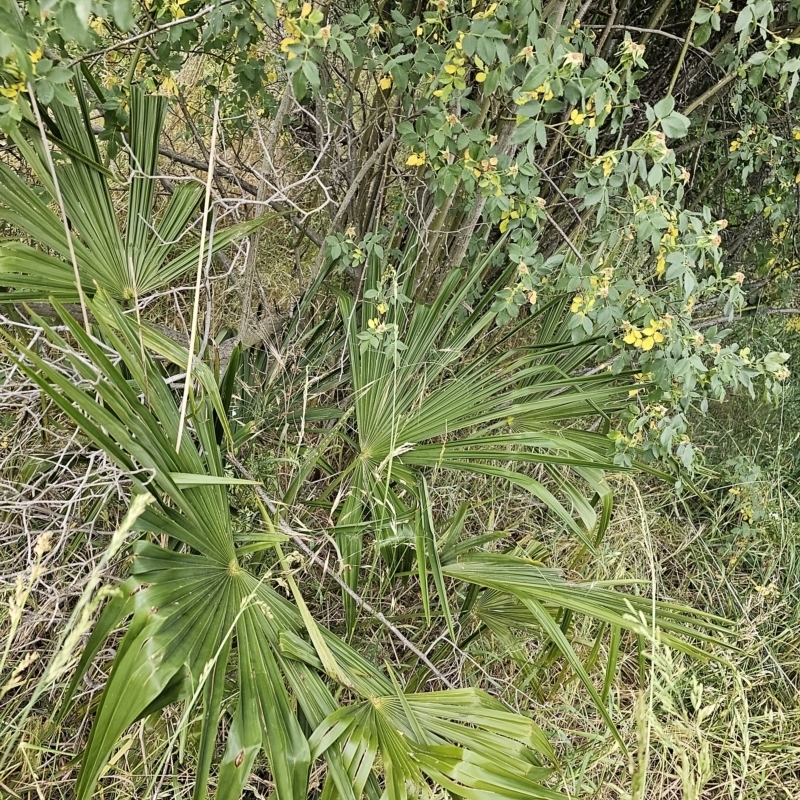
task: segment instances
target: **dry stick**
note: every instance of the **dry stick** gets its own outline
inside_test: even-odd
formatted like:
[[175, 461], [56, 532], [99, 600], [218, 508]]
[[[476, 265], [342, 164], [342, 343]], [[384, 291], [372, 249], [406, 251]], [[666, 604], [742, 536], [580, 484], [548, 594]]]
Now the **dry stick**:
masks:
[[602, 55], [604, 48], [615, 22], [618, 13], [618, 9], [616, 4], [616, 0], [611, 0], [610, 5], [610, 11], [608, 19], [603, 29], [600, 40], [596, 48], [597, 55]]
[[800, 308], [792, 307], [771, 308], [756, 306], [750, 306], [741, 310], [738, 317], [733, 320], [726, 316], [720, 316], [698, 320], [695, 327], [699, 329], [705, 328], [719, 324], [729, 324], [744, 319], [745, 315], [752, 318], [755, 314], [763, 314], [768, 316], [781, 315], [787, 315], [796, 316], [800, 315]]
[[[263, 143], [264, 150], [260, 175], [257, 188], [254, 220], [264, 216], [269, 192], [268, 172], [272, 163], [270, 150], [276, 148], [285, 116], [290, 112], [293, 96], [290, 81], [285, 88], [276, 114]], [[239, 326], [239, 337], [243, 338], [249, 336], [253, 308], [252, 295], [258, 276], [258, 253], [262, 230], [260, 226], [253, 231], [242, 275], [241, 304], [241, 322]]]
[[[662, 0], [662, 2], [654, 12], [648, 21], [646, 27], [653, 30], [656, 30], [661, 18], [667, 13], [673, 2], [673, 0]], [[650, 33], [645, 33], [641, 40], [640, 44], [646, 44], [650, 36]]]
[[466, 255], [472, 236], [477, 227], [484, 210], [487, 199], [484, 195], [475, 203], [455, 241], [450, 266], [454, 269], [458, 269]]
[[[455, 688], [454, 684], [434, 665], [428, 657], [379, 611], [372, 606], [357, 593], [336, 573], [330, 572], [334, 580], [354, 601], [359, 608], [376, 619], [390, 631], [400, 642], [405, 648], [418, 657], [439, 680], [446, 686], [451, 689]], [[277, 519], [280, 528], [311, 560], [328, 573], [327, 564], [277, 512], [277, 508], [261, 485], [255, 479], [251, 473], [230, 452], [227, 456], [228, 461], [248, 480], [254, 481], [254, 488], [260, 499]]]
[[[741, 129], [741, 125], [736, 125], [720, 129], [712, 133], [705, 134], [692, 141], [686, 143], [678, 147], [673, 148], [673, 153], [677, 156], [687, 151], [700, 147], [705, 144], [713, 141], [717, 139], [727, 138], [730, 134], [738, 134]], [[768, 122], [772, 121], [776, 118], [771, 118]]]
[[[393, 143], [394, 137], [390, 134], [363, 164], [344, 197], [333, 219], [328, 227], [330, 231], [335, 231], [345, 216], [355, 196], [364, 177], [371, 168], [385, 153]], [[324, 248], [321, 246], [312, 269], [311, 281], [315, 279], [324, 262], [325, 252]]]
[[545, 8], [542, 17], [549, 20], [549, 12], [553, 14], [553, 20], [551, 24], [551, 30], [548, 36], [549, 41], [554, 41], [558, 34], [558, 30], [563, 22], [564, 17], [569, 0], [552, 0]]
[[538, 169], [540, 173], [555, 191], [562, 199], [567, 207], [575, 217], [579, 226], [583, 224], [581, 217], [575, 209], [570, 201], [566, 196], [561, 189], [549, 175], [546, 170], [535, 162], [532, 164]]
[[189, 344], [188, 348], [187, 369], [181, 403], [179, 424], [176, 445], [176, 453], [180, 452], [180, 447], [185, 424], [191, 381], [192, 368], [196, 343], [199, 311], [199, 300], [205, 252], [205, 244], [209, 221], [211, 192], [213, 177], [219, 113], [219, 100], [215, 99], [214, 107], [208, 170], [205, 191], [203, 218], [200, 241]]
[[688, 106], [682, 112], [686, 117], [699, 106], [715, 95], [729, 83], [739, 76], [737, 71], [733, 71], [723, 78], [701, 95]]
[[585, 259], [562, 228], [558, 224], [554, 219], [551, 214], [548, 213], [546, 209], [543, 209], [545, 215], [552, 226], [553, 226], [581, 263], [584, 263]]
[[[482, 196], [475, 204], [457, 231], [451, 250], [450, 266], [455, 269], [459, 268], [466, 255], [473, 234], [476, 229], [484, 210], [487, 198]], [[515, 127], [512, 120], [507, 120], [502, 126], [499, 133], [497, 146], [498, 152], [513, 157], [516, 151], [516, 146], [511, 144], [511, 136]]]
[[54, 191], [59, 208], [61, 212], [69, 253], [75, 279], [85, 330], [89, 334], [90, 328], [85, 300], [70, 228], [68, 222], [66, 209], [61, 192], [48, 140], [32, 84], [28, 83], [28, 88], [31, 104], [43, 143], [46, 159], [53, 183]]
[[[159, 147], [159, 154], [177, 163], [202, 171], [207, 171], [209, 166], [206, 162], [184, 155], [165, 147]], [[255, 198], [258, 193], [258, 186], [243, 179], [229, 169], [216, 168], [216, 174], [236, 184], [236, 186]], [[287, 218], [292, 225], [318, 247], [322, 247], [324, 243], [323, 238], [316, 232], [308, 228], [302, 220], [295, 215], [288, 215]], [[277, 203], [270, 204], [280, 213], [282, 210]], [[97, 127], [95, 132], [101, 132], [102, 128]]]
[[[662, 30], [631, 25], [623, 24], [613, 24], [609, 26], [597, 25], [589, 25], [583, 26], [589, 29], [600, 30], [600, 29], [617, 30], [659, 35], [685, 44], [686, 38]], [[709, 57], [713, 57], [714, 54], [701, 46], [696, 45], [690, 41], [688, 46]]]

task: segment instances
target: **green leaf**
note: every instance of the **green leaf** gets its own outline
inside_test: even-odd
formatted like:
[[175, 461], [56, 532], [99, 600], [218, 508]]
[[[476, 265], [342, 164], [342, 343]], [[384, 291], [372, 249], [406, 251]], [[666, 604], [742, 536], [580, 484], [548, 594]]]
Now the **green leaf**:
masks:
[[675, 100], [672, 95], [668, 95], [662, 99], [662, 100], [655, 104], [654, 109], [657, 119], [661, 120], [669, 116], [673, 112], [675, 105]]
[[660, 124], [665, 135], [670, 138], [683, 138], [688, 133], [691, 122], [687, 117], [677, 112], [673, 112], [660, 120]]
[[132, 4], [131, 0], [113, 0], [112, 5], [112, 13], [117, 27], [122, 31], [127, 31], [133, 28], [134, 20], [132, 10]]

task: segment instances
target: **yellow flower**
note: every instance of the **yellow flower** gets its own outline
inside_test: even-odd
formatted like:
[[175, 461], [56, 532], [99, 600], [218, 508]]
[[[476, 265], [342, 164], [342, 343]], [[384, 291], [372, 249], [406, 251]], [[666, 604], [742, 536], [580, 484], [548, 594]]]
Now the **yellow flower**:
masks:
[[104, 35], [106, 32], [105, 21], [103, 18], [95, 16], [90, 22], [89, 26], [96, 34], [100, 35]]
[[623, 340], [626, 344], [633, 345], [638, 347], [640, 342], [642, 338], [642, 335], [640, 331], [633, 326], [628, 333], [623, 337]]
[[182, 6], [186, 4], [189, 0], [172, 0], [169, 6], [170, 11], [174, 19], [183, 18], [185, 15]]
[[417, 27], [415, 32], [417, 36], [422, 36], [423, 34], [423, 28], [421, 25]]
[[368, 320], [368, 326], [371, 330], [375, 330], [378, 327], [379, 323], [379, 319], [377, 318], [373, 318]]
[[603, 172], [603, 176], [608, 177], [612, 173], [616, 164], [616, 157], [610, 154], [604, 156], [594, 163], [602, 164]]
[[382, 302], [377, 305], [377, 311], [381, 314], [385, 314], [388, 310], [388, 305]]
[[311, 13], [312, 7], [311, 3], [308, 2], [304, 2], [301, 8], [301, 12], [300, 16], [304, 19]]
[[13, 100], [20, 94], [26, 91], [25, 85], [22, 81], [5, 88], [0, 87], [0, 95]]
[[27, 53], [32, 64], [35, 65], [41, 58], [43, 54], [43, 50], [40, 46], [36, 51]]
[[576, 126], [582, 124], [585, 119], [586, 114], [581, 112], [577, 109], [573, 109], [570, 115], [569, 121], [571, 125]]
[[793, 129], [792, 134], [794, 140], [800, 141], [800, 128], [797, 128]]
[[663, 251], [659, 251], [657, 258], [656, 265], [656, 273], [658, 277], [662, 277], [664, 275], [666, 266], [665, 256]]
[[379, 80], [379, 85], [382, 90], [388, 90], [392, 85], [392, 79], [391, 75], [387, 75]]
[[269, 71], [266, 75], [266, 77], [267, 81], [271, 83], [277, 80], [277, 72], [273, 71]]
[[486, 80], [487, 76], [488, 75], [484, 72], [478, 72], [475, 77], [475, 78], [478, 83], [482, 83]]
[[730, 152], [734, 152], [738, 150], [739, 149], [741, 145], [741, 141], [738, 139], [734, 139], [731, 143], [729, 148]]
[[288, 50], [290, 45], [296, 44], [299, 40], [291, 36], [283, 39], [280, 45], [280, 51], [286, 53]]
[[652, 349], [653, 345], [664, 342], [664, 336], [660, 333], [659, 329], [662, 325], [661, 321], [652, 320], [651, 318], [649, 326], [643, 328], [642, 333], [645, 338], [642, 343], [642, 349], [647, 350]]
[[178, 87], [171, 75], [163, 79], [159, 88], [160, 94], [168, 96], [178, 94]]
[[426, 155], [425, 151], [420, 153], [412, 153], [412, 155], [408, 157], [406, 164], [410, 166], [420, 166], [425, 164], [426, 159]]

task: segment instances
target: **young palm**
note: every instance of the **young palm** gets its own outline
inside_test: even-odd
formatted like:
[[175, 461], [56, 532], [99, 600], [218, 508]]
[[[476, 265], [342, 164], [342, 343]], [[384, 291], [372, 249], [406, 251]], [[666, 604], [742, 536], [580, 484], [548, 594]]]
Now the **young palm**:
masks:
[[[111, 173], [102, 163], [81, 81], [74, 79], [78, 108], [55, 101], [51, 106], [57, 131], [55, 169], [70, 233], [66, 232], [60, 210], [54, 205], [57, 194], [44, 149], [48, 145], [33, 127], [27, 140], [20, 129], [9, 134], [38, 182], [36, 187], [0, 161], [0, 219], [35, 242], [36, 247], [17, 241], [0, 241], [0, 286], [11, 292], [0, 292], [0, 302], [47, 301], [50, 296], [68, 302], [78, 300], [72, 256], [73, 252], [84, 295], [92, 296], [98, 286], [117, 299], [139, 298], [168, 285], [198, 263], [199, 241], [192, 241], [190, 225], [203, 191], [198, 184], [185, 183], [177, 187], [156, 219], [156, 191], [159, 143], [167, 107], [166, 98], [145, 94], [139, 87], [132, 87], [127, 141], [129, 168], [125, 224], [122, 232], [118, 224], [119, 213], [112, 199]], [[206, 252], [219, 250], [265, 222], [263, 218], [215, 231]]]

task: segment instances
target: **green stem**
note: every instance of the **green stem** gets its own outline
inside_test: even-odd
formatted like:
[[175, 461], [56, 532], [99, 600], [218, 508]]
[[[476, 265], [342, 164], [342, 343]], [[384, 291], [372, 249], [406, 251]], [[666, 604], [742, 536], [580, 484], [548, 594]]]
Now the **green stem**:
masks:
[[[668, 88], [667, 95], [671, 95], [676, 83], [684, 62], [686, 54], [692, 38], [695, 26], [694, 18], [693, 14], [679, 57]], [[700, 6], [700, 0], [698, 0], [695, 9], [695, 14]]]

